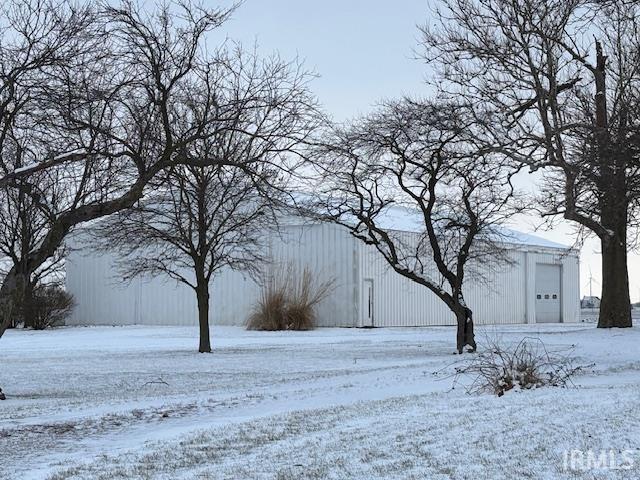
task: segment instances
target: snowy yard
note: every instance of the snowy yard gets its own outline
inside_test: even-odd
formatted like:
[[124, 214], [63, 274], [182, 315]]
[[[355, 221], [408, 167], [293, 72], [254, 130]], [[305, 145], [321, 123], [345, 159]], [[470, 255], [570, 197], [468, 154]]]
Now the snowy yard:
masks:
[[[46, 332], [9, 331], [0, 342], [0, 383], [9, 398], [0, 404], [0, 471], [6, 479], [350, 479], [640, 478], [640, 329], [599, 331], [591, 325], [480, 327], [477, 338], [501, 336], [504, 341], [517, 341], [525, 336], [539, 337], [552, 349], [575, 347], [576, 364], [596, 364], [576, 379], [574, 389], [545, 388], [526, 392], [509, 392], [503, 397], [467, 395], [462, 387], [451, 390], [454, 337], [454, 328], [388, 329], [321, 329], [313, 332], [259, 333], [228, 327], [213, 328], [214, 354], [196, 354], [197, 328], [170, 327], [65, 328]], [[607, 453], [607, 463], [595, 469], [582, 470], [579, 455]], [[566, 463], [565, 452], [573, 450], [578, 463]]]

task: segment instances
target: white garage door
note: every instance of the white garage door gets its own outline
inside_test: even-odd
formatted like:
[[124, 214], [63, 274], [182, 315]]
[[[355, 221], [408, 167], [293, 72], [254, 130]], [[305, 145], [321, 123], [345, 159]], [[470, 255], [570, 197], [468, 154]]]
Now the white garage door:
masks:
[[536, 323], [556, 323], [561, 322], [561, 265], [536, 264], [536, 300], [535, 304], [536, 318]]

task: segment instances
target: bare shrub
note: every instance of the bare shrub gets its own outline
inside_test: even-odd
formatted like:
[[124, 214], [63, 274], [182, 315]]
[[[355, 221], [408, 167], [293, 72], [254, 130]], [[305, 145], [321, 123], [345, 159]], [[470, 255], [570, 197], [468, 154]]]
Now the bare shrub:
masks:
[[36, 288], [34, 292], [32, 312], [33, 316], [32, 321], [32, 327], [37, 330], [42, 330], [50, 327], [62, 325], [69, 316], [75, 306], [75, 301], [72, 295], [56, 285], [43, 285]]
[[466, 388], [469, 393], [492, 393], [502, 397], [509, 390], [527, 390], [545, 386], [564, 387], [571, 381], [571, 377], [585, 367], [573, 367], [570, 352], [550, 352], [539, 338], [525, 338], [518, 343], [510, 345], [503, 345], [498, 341], [490, 342], [486, 350], [464, 361], [462, 366], [457, 367], [455, 375], [457, 381], [462, 375], [473, 377], [472, 383]]
[[320, 280], [309, 267], [304, 267], [301, 272], [292, 264], [288, 264], [271, 273], [267, 281], [263, 284], [260, 297], [254, 309], [247, 322], [247, 330], [266, 330], [270, 331], [283, 330], [310, 330], [315, 328], [316, 320], [315, 307], [330, 294], [334, 284], [333, 280]]

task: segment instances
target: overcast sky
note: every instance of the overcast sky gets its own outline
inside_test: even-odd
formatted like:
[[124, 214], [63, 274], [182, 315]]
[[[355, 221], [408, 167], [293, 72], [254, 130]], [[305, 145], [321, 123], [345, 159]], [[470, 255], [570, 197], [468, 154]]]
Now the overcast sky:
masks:
[[[313, 82], [313, 89], [328, 112], [337, 120], [343, 120], [368, 111], [380, 100], [406, 94], [427, 96], [431, 93], [423, 80], [429, 76], [428, 68], [421, 61], [414, 59], [419, 37], [416, 25], [427, 23], [429, 16], [429, 2], [425, 0], [328, 0], [314, 1], [292, 0], [246, 0], [225, 27], [213, 36], [212, 41], [220, 40], [223, 34], [248, 46], [257, 42], [262, 53], [277, 51], [285, 58], [299, 57], [305, 61], [305, 65], [318, 73], [319, 78]], [[589, 272], [594, 276], [593, 295], [599, 295], [600, 281], [600, 263], [598, 242], [592, 239], [583, 246], [581, 261], [581, 295], [588, 294]], [[631, 299], [640, 300], [640, 255], [630, 255]], [[572, 244], [571, 228], [565, 223], [551, 231], [537, 231], [536, 235], [565, 244]], [[517, 228], [531, 233], [538, 219], [531, 218], [518, 221]]]

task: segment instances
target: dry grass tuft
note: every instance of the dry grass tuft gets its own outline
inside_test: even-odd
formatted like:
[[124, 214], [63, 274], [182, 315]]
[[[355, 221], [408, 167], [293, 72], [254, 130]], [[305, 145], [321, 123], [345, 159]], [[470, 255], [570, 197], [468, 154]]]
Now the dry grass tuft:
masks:
[[262, 288], [260, 299], [247, 321], [247, 329], [272, 331], [283, 330], [310, 330], [315, 328], [316, 320], [315, 309], [318, 304], [330, 294], [334, 284], [333, 280], [323, 281], [318, 279], [308, 267], [304, 268], [301, 273], [291, 263], [272, 273]]

